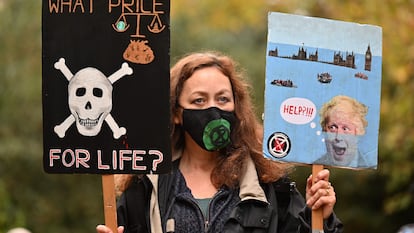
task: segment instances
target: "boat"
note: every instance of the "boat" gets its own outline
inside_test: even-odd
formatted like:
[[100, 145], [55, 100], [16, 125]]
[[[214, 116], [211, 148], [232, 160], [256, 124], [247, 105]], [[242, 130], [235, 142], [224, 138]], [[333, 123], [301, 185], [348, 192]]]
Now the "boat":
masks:
[[368, 80], [368, 76], [365, 74], [361, 72], [359, 72], [355, 74], [354, 77], [366, 80]]
[[332, 80], [332, 76], [327, 72], [323, 72], [325, 73], [321, 73], [319, 74], [318, 72], [317, 77], [318, 81], [322, 83], [330, 83]]
[[287, 87], [296, 87], [290, 79], [286, 80], [276, 79], [272, 81], [271, 82], [272, 85]]

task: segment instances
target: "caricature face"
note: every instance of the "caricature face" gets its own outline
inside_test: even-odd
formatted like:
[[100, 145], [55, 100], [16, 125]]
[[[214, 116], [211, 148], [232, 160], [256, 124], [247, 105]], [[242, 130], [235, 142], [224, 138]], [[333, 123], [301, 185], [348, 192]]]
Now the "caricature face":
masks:
[[331, 160], [332, 165], [341, 166], [348, 166], [358, 153], [358, 139], [359, 135], [357, 135], [358, 130], [358, 119], [356, 119], [354, 115], [341, 109], [333, 109], [329, 116], [327, 123], [324, 130], [326, 133], [325, 140], [326, 148]]
[[327, 152], [330, 157], [331, 164], [337, 166], [348, 166], [356, 156], [358, 152], [358, 135], [350, 135], [344, 134], [332, 133], [326, 132], [325, 143]]

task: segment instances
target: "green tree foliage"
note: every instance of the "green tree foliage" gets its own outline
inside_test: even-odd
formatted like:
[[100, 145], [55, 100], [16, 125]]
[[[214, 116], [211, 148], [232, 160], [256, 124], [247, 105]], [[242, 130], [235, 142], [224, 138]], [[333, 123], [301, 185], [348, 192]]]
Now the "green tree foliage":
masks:
[[[414, 33], [414, 2], [409, 0], [358, 1], [322, 0], [301, 1], [261, 0], [256, 1], [218, 0], [201, 1], [187, 0], [172, 0], [171, 5], [171, 50], [172, 62], [185, 53], [202, 50], [218, 50], [233, 56], [246, 71], [252, 85], [259, 118], [263, 109], [264, 74], [267, 31], [267, 12], [274, 11], [297, 14], [383, 26], [383, 72], [379, 150], [379, 169], [371, 171], [355, 171], [331, 168], [332, 180], [337, 196], [336, 212], [346, 225], [346, 232], [396, 232], [400, 226], [414, 221], [412, 217], [414, 184], [414, 107], [412, 101], [414, 97]], [[103, 222], [103, 213], [100, 175], [51, 175], [43, 173], [42, 162], [41, 60], [41, 0], [0, 0], [0, 195], [0, 233], [17, 226], [27, 227], [35, 233], [70, 232], [94, 232], [95, 225]], [[310, 167], [298, 167], [294, 175], [300, 189], [304, 190], [304, 180], [310, 172]]]

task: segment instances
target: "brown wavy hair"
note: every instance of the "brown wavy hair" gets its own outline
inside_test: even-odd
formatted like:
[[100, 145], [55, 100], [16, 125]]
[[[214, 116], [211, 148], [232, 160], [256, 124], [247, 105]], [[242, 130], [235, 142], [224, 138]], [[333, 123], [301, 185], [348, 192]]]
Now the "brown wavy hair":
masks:
[[[207, 67], [217, 67], [224, 75], [228, 77], [232, 86], [235, 104], [234, 112], [237, 120], [232, 130], [231, 139], [231, 145], [221, 150], [221, 155], [218, 162], [211, 175], [212, 183], [218, 188], [224, 185], [233, 188], [238, 186], [240, 177], [241, 177], [247, 156], [250, 156], [255, 164], [260, 181], [266, 183], [275, 181], [289, 172], [292, 166], [284, 163], [280, 163], [269, 160], [263, 157], [262, 148], [263, 127], [259, 122], [255, 114], [255, 109], [250, 95], [251, 87], [246, 80], [244, 73], [237, 64], [231, 57], [215, 51], [208, 51], [189, 54], [183, 57], [171, 68], [170, 87], [171, 124], [172, 129], [171, 142], [173, 155], [179, 153], [184, 147], [184, 132], [181, 126], [174, 124], [173, 118], [179, 111], [178, 99], [181, 94], [185, 81], [190, 78], [195, 71]], [[122, 191], [127, 185], [130, 179], [123, 177], [118, 177], [119, 181], [117, 183]]]

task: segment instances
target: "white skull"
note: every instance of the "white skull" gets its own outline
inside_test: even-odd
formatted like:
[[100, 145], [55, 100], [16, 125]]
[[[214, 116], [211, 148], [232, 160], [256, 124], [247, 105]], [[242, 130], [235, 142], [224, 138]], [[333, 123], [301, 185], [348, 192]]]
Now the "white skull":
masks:
[[78, 71], [69, 82], [68, 91], [69, 100], [68, 101], [70, 110], [76, 121], [76, 125], [79, 133], [85, 136], [94, 136], [99, 133], [103, 122], [112, 109], [112, 84], [102, 72], [92, 67], [88, 67]]

